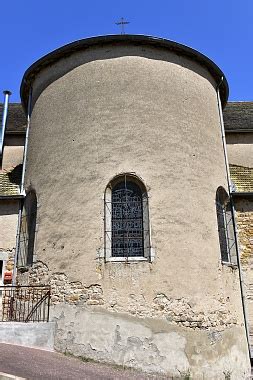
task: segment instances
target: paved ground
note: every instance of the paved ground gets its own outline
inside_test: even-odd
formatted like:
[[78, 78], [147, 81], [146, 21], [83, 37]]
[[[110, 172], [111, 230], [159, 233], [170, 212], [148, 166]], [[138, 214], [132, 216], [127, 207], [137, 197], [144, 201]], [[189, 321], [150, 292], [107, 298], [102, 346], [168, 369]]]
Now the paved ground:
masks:
[[129, 379], [134, 380], [159, 379], [169, 379], [162, 376], [154, 376], [138, 373], [134, 371], [119, 369], [109, 366], [96, 363], [84, 362], [77, 359], [56, 353], [14, 345], [0, 343], [0, 372], [8, 373], [14, 375], [22, 377], [29, 380], [94, 380], [104, 379], [105, 380], [125, 380]]

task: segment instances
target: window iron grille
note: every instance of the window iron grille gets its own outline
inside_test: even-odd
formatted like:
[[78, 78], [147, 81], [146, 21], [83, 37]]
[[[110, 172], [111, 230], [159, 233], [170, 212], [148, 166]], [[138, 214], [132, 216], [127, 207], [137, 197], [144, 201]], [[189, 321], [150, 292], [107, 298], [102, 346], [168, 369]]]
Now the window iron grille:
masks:
[[236, 253], [236, 247], [234, 226], [232, 214], [231, 205], [228, 195], [224, 189], [220, 187], [217, 191], [216, 200], [217, 221], [218, 225], [219, 240], [220, 244], [221, 258], [222, 262], [236, 264], [237, 260]]
[[116, 185], [112, 190], [112, 257], [137, 257], [144, 256], [143, 239], [143, 218], [142, 195], [140, 188], [132, 182], [126, 180]]
[[147, 195], [143, 185], [138, 183], [139, 181], [131, 175], [123, 175], [118, 177], [109, 184], [110, 195], [105, 198], [105, 218], [107, 222], [105, 225], [105, 231], [107, 247], [110, 251], [107, 257], [128, 259], [129, 258], [148, 258], [150, 250], [149, 230], [148, 209], [148, 204]]
[[36, 229], [37, 207], [37, 200], [35, 191], [30, 191], [27, 195], [24, 201], [21, 218], [19, 238], [18, 261], [18, 266], [21, 267], [29, 265], [32, 265], [33, 261], [33, 257]]

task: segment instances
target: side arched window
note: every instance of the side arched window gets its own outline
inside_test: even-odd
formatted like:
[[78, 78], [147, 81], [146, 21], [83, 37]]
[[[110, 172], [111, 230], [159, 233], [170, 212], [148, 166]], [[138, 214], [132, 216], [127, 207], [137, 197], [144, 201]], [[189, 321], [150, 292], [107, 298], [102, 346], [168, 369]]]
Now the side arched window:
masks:
[[149, 226], [148, 199], [146, 189], [143, 183], [136, 176], [129, 174], [125, 174], [116, 177], [107, 185], [105, 196], [105, 248], [106, 258], [112, 261], [150, 259], [150, 241]]
[[236, 264], [237, 262], [234, 225], [233, 218], [229, 196], [223, 187], [218, 187], [216, 194], [216, 207], [218, 228], [220, 248], [221, 254], [221, 261], [227, 263], [231, 263]]
[[37, 199], [35, 191], [32, 190], [26, 195], [23, 206], [22, 210], [20, 228], [19, 246], [18, 261], [18, 266], [25, 266], [33, 264], [34, 248], [36, 228], [37, 208]]

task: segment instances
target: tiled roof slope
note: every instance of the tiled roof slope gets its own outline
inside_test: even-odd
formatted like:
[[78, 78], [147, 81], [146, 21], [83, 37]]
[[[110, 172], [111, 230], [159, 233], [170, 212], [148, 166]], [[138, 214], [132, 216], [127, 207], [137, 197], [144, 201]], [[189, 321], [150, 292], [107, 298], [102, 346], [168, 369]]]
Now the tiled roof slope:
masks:
[[[7, 121], [6, 129], [6, 133], [13, 133], [24, 134], [26, 130], [26, 118], [21, 103], [9, 103]], [[3, 103], [0, 103], [0, 119], [2, 122], [3, 104]]]
[[230, 173], [231, 179], [234, 184], [236, 188], [235, 190], [238, 192], [253, 192], [253, 168], [251, 168], [240, 166], [234, 165], [230, 165]]
[[224, 122], [226, 132], [241, 131], [246, 131], [253, 132], [253, 102], [228, 102], [223, 112]]
[[19, 186], [21, 182], [22, 172], [22, 165], [18, 165], [10, 171], [0, 171], [0, 196], [7, 196], [18, 195], [20, 194], [19, 190]]

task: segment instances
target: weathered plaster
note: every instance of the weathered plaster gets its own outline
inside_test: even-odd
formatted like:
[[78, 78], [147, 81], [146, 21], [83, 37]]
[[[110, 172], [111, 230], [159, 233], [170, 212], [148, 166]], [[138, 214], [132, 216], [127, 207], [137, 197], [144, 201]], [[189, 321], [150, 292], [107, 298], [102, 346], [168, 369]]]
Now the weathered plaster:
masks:
[[18, 218], [19, 206], [19, 201], [15, 200], [0, 200], [0, 249], [5, 250], [12, 250], [16, 245], [16, 235]]
[[226, 136], [227, 149], [229, 162], [231, 164], [248, 167], [253, 167], [253, 133], [227, 133]]
[[[140, 317], [155, 317], [165, 319], [173, 324], [186, 327], [193, 329], [202, 329], [215, 328], [219, 330], [241, 324], [239, 314], [232, 307], [229, 297], [212, 298], [204, 305], [199, 298], [191, 298], [186, 294], [182, 297], [174, 298], [165, 294], [151, 290], [154, 295], [153, 299], [148, 300], [143, 293], [137, 291], [128, 293], [128, 289], [124, 288], [124, 298], [119, 296], [119, 292], [112, 288], [112, 294], [106, 294], [100, 282], [94, 284], [86, 285], [78, 281], [71, 282], [65, 273], [53, 273], [43, 262], [36, 262], [26, 273], [19, 272], [17, 280], [20, 285], [41, 285], [46, 284], [51, 286], [51, 298], [52, 304], [57, 304], [61, 302], [79, 306], [99, 306], [103, 305], [104, 308], [115, 313], [120, 312], [125, 312]], [[233, 276], [237, 276], [236, 270]]]
[[11, 168], [15, 167], [23, 162], [23, 155], [25, 139], [23, 135], [19, 136], [14, 134], [12, 135], [6, 135], [5, 138], [4, 143], [4, 147], [2, 163], [2, 169], [7, 170], [11, 169]]
[[224, 378], [224, 371], [229, 371], [231, 375], [231, 380], [245, 380], [249, 372], [247, 357], [244, 344], [237, 339], [243, 332], [242, 327], [235, 327], [218, 333], [214, 330], [201, 332], [198, 337], [190, 330], [172, 325], [167, 321], [145, 318], [140, 319], [123, 314], [113, 314], [102, 310], [96, 311], [64, 304], [57, 304], [53, 309], [51, 314], [56, 323], [56, 333], [55, 348], [62, 352], [69, 352], [77, 356], [86, 357], [102, 361], [140, 369], [144, 371], [162, 373], [172, 377], [189, 372], [193, 379], [210, 379], [215, 380]]

